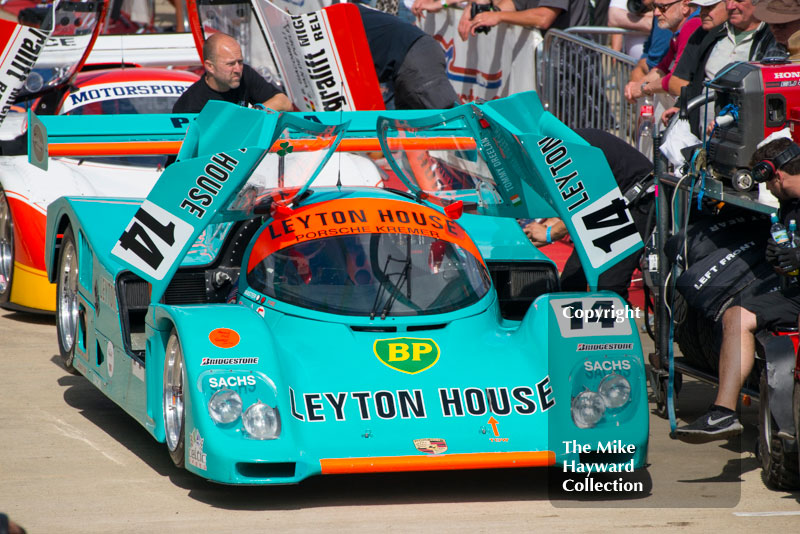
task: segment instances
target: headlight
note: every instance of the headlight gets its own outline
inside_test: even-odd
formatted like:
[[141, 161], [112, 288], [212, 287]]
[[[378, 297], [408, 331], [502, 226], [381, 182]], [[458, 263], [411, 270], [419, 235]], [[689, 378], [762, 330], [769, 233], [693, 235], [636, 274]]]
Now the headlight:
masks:
[[230, 389], [225, 388], [217, 391], [213, 394], [208, 403], [208, 410], [211, 417], [217, 424], [227, 424], [235, 421], [242, 415], [242, 400], [238, 393]]
[[627, 379], [620, 375], [616, 374], [611, 374], [602, 379], [598, 388], [598, 392], [603, 398], [607, 407], [611, 409], [619, 408], [625, 405], [630, 399], [631, 387]]
[[259, 401], [247, 408], [242, 418], [245, 429], [249, 435], [253, 438], [262, 440], [275, 439], [279, 436], [281, 428], [279, 414], [277, 410]]
[[590, 391], [584, 391], [579, 394], [572, 400], [571, 407], [571, 412], [574, 423], [580, 428], [589, 428], [594, 427], [604, 414], [606, 406], [604, 399], [600, 394]]

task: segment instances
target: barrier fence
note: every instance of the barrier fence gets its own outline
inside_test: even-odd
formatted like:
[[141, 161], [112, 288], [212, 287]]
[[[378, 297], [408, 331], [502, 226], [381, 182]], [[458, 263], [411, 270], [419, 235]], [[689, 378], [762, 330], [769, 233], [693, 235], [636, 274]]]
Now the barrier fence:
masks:
[[637, 145], [638, 106], [627, 102], [624, 96], [624, 88], [636, 63], [633, 58], [602, 45], [581, 35], [603, 36], [621, 32], [616, 28], [588, 27], [574, 27], [567, 32], [553, 29], [547, 32], [542, 45], [537, 51], [537, 91], [546, 109], [571, 128], [591, 127], [603, 129], [623, 139], [633, 146]]

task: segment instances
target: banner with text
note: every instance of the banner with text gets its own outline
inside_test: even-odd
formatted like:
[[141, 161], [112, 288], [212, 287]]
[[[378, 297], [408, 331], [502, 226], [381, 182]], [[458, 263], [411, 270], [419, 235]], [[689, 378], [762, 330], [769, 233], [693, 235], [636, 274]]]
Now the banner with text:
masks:
[[0, 58], [0, 124], [2, 123], [18, 93], [24, 84], [42, 52], [53, 28], [43, 29], [22, 25], [12, 21], [0, 19], [0, 42], [5, 43]]
[[523, 91], [536, 90], [535, 49], [542, 40], [541, 33], [537, 30], [509, 24], [500, 24], [491, 28], [487, 34], [478, 34], [462, 41], [458, 33], [458, 25], [463, 9], [445, 9], [437, 13], [426, 13], [425, 17], [417, 22], [420, 28], [435, 38], [445, 50], [447, 76], [463, 104], [479, 99], [489, 100], [503, 97]]
[[266, 23], [270, 44], [292, 100], [297, 107], [306, 111], [370, 110], [383, 109], [383, 102], [362, 23], [356, 7], [352, 5], [340, 4], [301, 15], [291, 16], [267, 1], [254, 1], [255, 5]]

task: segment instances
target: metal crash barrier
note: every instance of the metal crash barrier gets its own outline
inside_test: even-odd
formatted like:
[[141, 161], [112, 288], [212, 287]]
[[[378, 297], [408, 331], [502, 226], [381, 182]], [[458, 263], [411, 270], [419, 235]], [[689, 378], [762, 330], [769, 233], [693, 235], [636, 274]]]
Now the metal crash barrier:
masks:
[[589, 27], [573, 27], [568, 32], [552, 29], [545, 34], [543, 47], [537, 51], [537, 90], [545, 108], [571, 128], [589, 127], [603, 129], [636, 146], [638, 111], [637, 105], [628, 103], [624, 97], [624, 88], [636, 63], [633, 58], [576, 34], [593, 35], [608, 35], [625, 31], [615, 28]]

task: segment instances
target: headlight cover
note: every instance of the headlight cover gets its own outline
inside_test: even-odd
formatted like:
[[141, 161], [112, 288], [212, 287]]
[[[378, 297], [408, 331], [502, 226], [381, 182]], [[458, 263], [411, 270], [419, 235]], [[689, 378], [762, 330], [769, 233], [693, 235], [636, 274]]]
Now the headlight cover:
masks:
[[603, 378], [598, 387], [598, 392], [603, 398], [608, 409], [617, 409], [627, 404], [630, 399], [631, 391], [631, 386], [627, 379], [618, 374], [614, 373]]
[[250, 437], [261, 440], [269, 440], [278, 438], [280, 434], [281, 428], [280, 417], [277, 408], [273, 408], [268, 405], [258, 401], [247, 408], [242, 418], [245, 429]]
[[593, 428], [603, 416], [606, 408], [606, 404], [602, 396], [595, 392], [587, 390], [580, 393], [571, 401], [571, 413], [574, 423], [580, 428]]
[[208, 410], [211, 417], [216, 423], [222, 425], [231, 423], [237, 420], [242, 414], [242, 400], [239, 394], [231, 389], [225, 388], [215, 392], [209, 400], [208, 405]]

